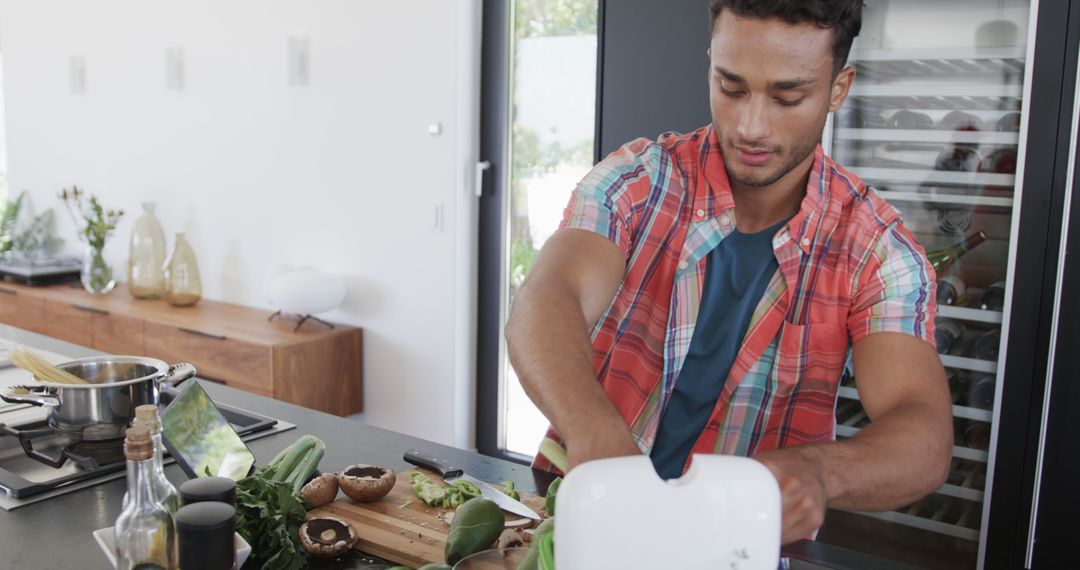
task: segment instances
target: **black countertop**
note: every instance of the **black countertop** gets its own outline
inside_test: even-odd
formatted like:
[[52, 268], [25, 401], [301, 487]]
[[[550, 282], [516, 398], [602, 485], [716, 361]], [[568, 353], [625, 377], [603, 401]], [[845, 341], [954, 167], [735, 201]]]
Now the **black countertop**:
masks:
[[[302, 434], [313, 434], [326, 442], [326, 452], [320, 464], [321, 471], [334, 471], [354, 463], [378, 464], [397, 470], [411, 467], [402, 460], [403, 451], [411, 447], [448, 459], [480, 479], [491, 481], [513, 480], [521, 492], [542, 494], [551, 478], [550, 474], [534, 471], [528, 467], [371, 426], [209, 382], [203, 384], [214, 400], [294, 424], [298, 428], [248, 442], [259, 466], [267, 462]], [[122, 478], [11, 511], [0, 511], [0, 569], [107, 569], [110, 565], [91, 535], [94, 530], [112, 526], [120, 511], [126, 481]], [[825, 568], [863, 570], [908, 568], [840, 548], [804, 541], [784, 549], [793, 559], [792, 570]], [[92, 350], [6, 326], [0, 325], [0, 337], [76, 358], [98, 354]], [[316, 564], [314, 568], [386, 568], [358, 559]], [[176, 464], [165, 468], [167, 477], [178, 486], [187, 478]]]

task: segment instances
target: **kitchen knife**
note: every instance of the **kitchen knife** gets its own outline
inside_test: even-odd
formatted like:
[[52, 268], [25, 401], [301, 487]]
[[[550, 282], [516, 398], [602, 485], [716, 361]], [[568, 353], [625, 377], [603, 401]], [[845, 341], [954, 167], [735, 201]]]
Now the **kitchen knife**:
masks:
[[448, 483], [458, 480], [462, 480], [472, 483], [481, 491], [481, 495], [497, 504], [503, 510], [521, 516], [536, 520], [542, 520], [541, 516], [527, 506], [504, 493], [490, 484], [464, 473], [463, 469], [452, 466], [447, 462], [415, 449], [409, 449], [405, 453], [403, 458], [406, 462], [439, 474]]

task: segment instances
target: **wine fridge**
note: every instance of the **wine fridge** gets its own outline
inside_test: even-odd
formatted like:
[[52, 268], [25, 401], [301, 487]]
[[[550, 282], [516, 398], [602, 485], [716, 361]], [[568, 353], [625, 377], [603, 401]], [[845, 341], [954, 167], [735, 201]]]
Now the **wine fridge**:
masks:
[[[1047, 280], [1053, 266], [1055, 202], [1062, 202], [1061, 189], [1042, 182], [1048, 174], [1063, 174], [1061, 160], [1046, 160], [1061, 145], [1043, 146], [1046, 135], [1068, 122], [1072, 86], [1060, 75], [1069, 57], [1057, 48], [1069, 41], [1069, 3], [980, 1], [867, 0], [863, 28], [850, 57], [858, 76], [846, 103], [830, 120], [823, 141], [829, 153], [869, 184], [903, 213], [906, 226], [919, 238], [937, 272], [936, 344], [952, 393], [955, 440], [949, 478], [935, 493], [913, 504], [886, 513], [831, 511], [819, 539], [926, 568], [1016, 568], [1027, 563], [1024, 506], [1029, 504], [1032, 442], [1026, 436], [1045, 371], [1039, 375], [1048, 341]], [[838, 393], [836, 438], [850, 438], [869, 423], [852, 378], [845, 378]], [[1063, 105], [1037, 109], [1033, 102], [1056, 98]], [[1075, 39], [1072, 68], [1075, 75]]]

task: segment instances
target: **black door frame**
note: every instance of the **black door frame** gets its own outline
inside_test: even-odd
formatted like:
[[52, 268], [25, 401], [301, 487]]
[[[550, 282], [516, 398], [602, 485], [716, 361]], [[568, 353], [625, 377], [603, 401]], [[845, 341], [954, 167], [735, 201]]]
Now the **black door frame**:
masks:
[[1075, 74], [1076, 38], [1076, 18], [1079, 7], [1070, 7], [1071, 2], [1043, 1], [1039, 5], [1036, 24], [1034, 58], [1026, 63], [1033, 68], [1030, 97], [1024, 103], [1029, 113], [1018, 236], [1015, 236], [1017, 249], [1005, 368], [1000, 400], [992, 486], [987, 491], [989, 518], [981, 549], [986, 570], [1024, 568], [1035, 469], [1036, 443], [1046, 376], [1052, 314], [1065, 191], [1069, 129]]
[[509, 127], [509, 78], [510, 0], [482, 0], [482, 11], [480, 157], [492, 164], [483, 182], [482, 194], [479, 200], [478, 279], [476, 446], [480, 454], [521, 461], [509, 456], [499, 445], [499, 419], [501, 347], [501, 260], [505, 245], [503, 212], [507, 198]]

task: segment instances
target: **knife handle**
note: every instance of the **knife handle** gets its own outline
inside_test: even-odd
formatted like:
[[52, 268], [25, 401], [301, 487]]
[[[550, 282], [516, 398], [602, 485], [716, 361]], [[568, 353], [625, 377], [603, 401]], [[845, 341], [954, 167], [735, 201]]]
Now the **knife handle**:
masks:
[[459, 468], [453, 467], [447, 462], [427, 454], [415, 449], [410, 449], [404, 453], [404, 461], [417, 466], [437, 473], [445, 479], [460, 477], [463, 473], [463, 469]]

